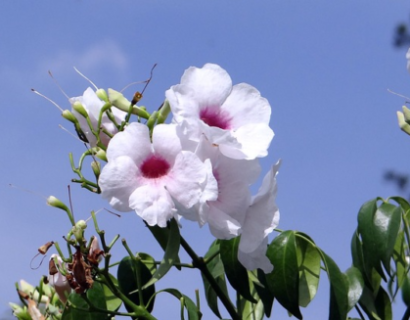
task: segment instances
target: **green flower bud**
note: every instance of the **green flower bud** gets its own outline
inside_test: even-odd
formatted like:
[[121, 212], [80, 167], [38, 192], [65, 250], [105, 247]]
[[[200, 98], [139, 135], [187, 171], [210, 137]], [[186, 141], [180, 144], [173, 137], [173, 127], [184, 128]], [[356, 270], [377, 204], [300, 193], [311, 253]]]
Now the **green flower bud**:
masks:
[[106, 91], [103, 89], [98, 89], [97, 91], [96, 89], [96, 94], [102, 101], [109, 102], [108, 96]]
[[[113, 105], [114, 106], [121, 110], [128, 113], [131, 106], [131, 102], [127, 99], [119, 92], [109, 88], [108, 90], [109, 100]], [[150, 115], [149, 114], [149, 113], [142, 109], [138, 107], [134, 106], [133, 108], [132, 106], [132, 113], [137, 115], [143, 118], [148, 119]]]
[[397, 114], [399, 126], [400, 126], [401, 130], [410, 135], [410, 125], [405, 121], [405, 117], [403, 113], [399, 111], [398, 110]]
[[97, 179], [97, 181], [101, 172], [101, 164], [97, 161], [92, 161], [91, 164], [91, 166], [95, 176]]
[[78, 122], [77, 118], [73, 115], [71, 111], [67, 110], [64, 110], [62, 114], [63, 117], [67, 120], [75, 124], [76, 123]]
[[79, 101], [75, 101], [72, 105], [73, 109], [83, 116], [85, 118], [89, 117], [87, 112], [83, 106]]
[[65, 211], [68, 211], [68, 207], [61, 201], [55, 197], [53, 196], [49, 196], [47, 200], [47, 204], [53, 207], [55, 207], [61, 209]]
[[83, 220], [79, 220], [72, 229], [72, 233], [73, 233], [78, 243], [82, 243], [83, 241], [84, 230], [87, 228], [87, 223]]
[[108, 162], [108, 160], [106, 156], [106, 152], [102, 149], [101, 148], [95, 153], [97, 154], [95, 154], [97, 158], [106, 162]]
[[402, 107], [402, 108], [405, 121], [408, 124], [410, 124], [410, 109], [409, 109], [405, 106]]

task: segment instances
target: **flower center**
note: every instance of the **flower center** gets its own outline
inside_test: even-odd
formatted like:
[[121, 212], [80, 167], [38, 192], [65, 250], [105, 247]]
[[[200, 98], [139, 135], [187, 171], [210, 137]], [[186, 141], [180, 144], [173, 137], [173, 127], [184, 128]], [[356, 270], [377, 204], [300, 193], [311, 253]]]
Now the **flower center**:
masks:
[[229, 115], [218, 109], [212, 108], [205, 108], [201, 110], [200, 111], [200, 119], [210, 126], [218, 127], [222, 129], [229, 129], [230, 127], [230, 119]]
[[152, 155], [144, 161], [140, 168], [143, 176], [146, 178], [153, 179], [161, 177], [167, 174], [170, 168], [170, 166], [168, 162], [162, 158], [156, 155]]

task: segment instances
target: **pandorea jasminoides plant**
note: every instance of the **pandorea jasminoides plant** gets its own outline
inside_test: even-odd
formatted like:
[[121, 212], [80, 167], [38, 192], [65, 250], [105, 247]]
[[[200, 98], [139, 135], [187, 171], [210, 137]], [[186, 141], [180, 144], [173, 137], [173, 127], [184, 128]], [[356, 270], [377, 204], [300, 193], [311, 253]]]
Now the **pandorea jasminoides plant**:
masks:
[[[67, 213], [71, 226], [63, 238], [68, 251], [64, 253], [58, 242], [49, 242], [39, 248], [39, 253], [44, 255], [53, 245], [57, 253], [51, 255], [46, 275], [35, 288], [23, 282], [15, 285], [22, 305], [11, 304], [14, 316], [21, 320], [32, 319], [68, 320], [87, 319], [110, 320], [115, 318], [156, 319], [157, 310], [164, 310], [167, 306], [158, 306], [155, 301], [158, 294], [170, 294], [181, 307], [180, 319], [202, 319], [199, 296], [191, 292], [181, 293], [184, 287], [157, 289], [158, 283], [172, 267], [184, 272], [185, 268], [197, 268], [202, 276], [206, 301], [211, 311], [219, 318], [259, 320], [270, 316], [274, 299], [297, 319], [302, 319], [301, 307], [307, 307], [316, 294], [322, 269], [327, 273], [330, 284], [329, 320], [346, 320], [353, 307], [363, 320], [365, 314], [371, 319], [392, 319], [391, 303], [400, 288], [408, 309], [403, 319], [410, 318], [409, 233], [410, 203], [398, 196], [387, 199], [377, 198], [364, 204], [358, 214], [358, 226], [351, 241], [353, 264], [344, 274], [332, 259], [318, 247], [310, 236], [298, 231], [277, 229], [280, 215], [276, 201], [278, 172], [282, 161], [277, 161], [265, 175], [257, 192], [251, 192], [261, 173], [260, 159], [266, 156], [274, 134], [269, 126], [271, 111], [270, 103], [251, 85], [243, 83], [233, 85], [229, 74], [218, 65], [207, 63], [202, 68], [190, 67], [185, 71], [179, 84], [169, 87], [160, 108], [149, 109], [138, 105], [143, 96], [138, 92], [128, 98], [116, 90], [86, 89], [83, 95], [69, 99], [67, 105], [72, 110], [62, 110], [62, 115], [73, 124], [76, 132], [87, 148], [76, 165], [70, 152], [70, 161], [73, 172], [78, 176], [71, 181], [105, 198], [113, 209], [123, 212], [135, 212], [145, 224], [164, 251], [164, 257], [155, 258], [144, 252], [135, 253], [125, 237], [122, 241], [124, 258], [114, 262], [112, 252], [120, 235], [107, 242], [104, 231], [99, 229], [96, 213], [91, 214], [96, 235], [86, 239], [87, 221], [76, 221], [69, 207], [52, 195], [46, 203]], [[199, 255], [183, 236], [179, 227], [193, 221], [200, 227], [206, 226], [215, 239], [206, 253]], [[400, 127], [410, 135], [410, 111], [406, 107], [399, 115]], [[192, 261], [182, 261], [178, 251], [182, 246]], [[94, 177], [89, 177], [83, 167], [89, 159]], [[124, 232], [137, 232], [133, 225]], [[269, 237], [274, 230], [280, 234], [276, 237]], [[173, 319], [179, 316], [167, 314], [167, 318]]]

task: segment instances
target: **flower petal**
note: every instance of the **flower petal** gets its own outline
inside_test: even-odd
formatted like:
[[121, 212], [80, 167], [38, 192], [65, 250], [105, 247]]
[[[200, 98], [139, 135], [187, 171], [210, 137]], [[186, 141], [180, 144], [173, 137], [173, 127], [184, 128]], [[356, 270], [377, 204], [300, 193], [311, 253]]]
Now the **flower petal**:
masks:
[[280, 165], [280, 159], [266, 175], [263, 180], [262, 185], [257, 194], [252, 200], [251, 206], [248, 209], [239, 246], [239, 249], [245, 253], [250, 253], [256, 250], [279, 223], [279, 211], [276, 205], [275, 201], [277, 190], [276, 177], [278, 169]]
[[117, 210], [122, 211], [131, 211], [131, 207], [129, 205], [129, 198], [130, 196], [138, 186], [138, 182], [137, 177], [139, 173], [139, 169], [131, 158], [127, 156], [120, 156], [110, 160], [106, 166], [103, 169], [99, 178], [99, 185], [102, 191], [102, 197], [108, 200], [111, 206]]
[[238, 254], [238, 259], [245, 268], [251, 271], [259, 268], [265, 272], [265, 273], [269, 273], [273, 270], [273, 266], [270, 261], [266, 256], [267, 246], [268, 239], [266, 237], [263, 242], [253, 251], [249, 253], [242, 252], [239, 247]]
[[109, 162], [116, 158], [121, 156], [126, 155], [134, 161], [136, 165], [140, 165], [152, 151], [152, 148], [149, 133], [147, 126], [139, 123], [132, 123], [127, 126], [123, 132], [119, 132], [111, 139], [107, 153], [107, 158]]
[[135, 210], [137, 214], [147, 222], [151, 226], [157, 225], [161, 227], [167, 227], [167, 221], [173, 217], [176, 213], [172, 199], [166, 189], [156, 185], [146, 185], [138, 188], [131, 194], [129, 201], [130, 207]]

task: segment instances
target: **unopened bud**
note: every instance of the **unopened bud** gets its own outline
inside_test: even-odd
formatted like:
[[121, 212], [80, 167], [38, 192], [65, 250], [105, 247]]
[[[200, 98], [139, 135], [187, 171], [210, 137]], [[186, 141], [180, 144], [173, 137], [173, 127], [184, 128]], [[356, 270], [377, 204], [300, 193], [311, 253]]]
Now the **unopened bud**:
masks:
[[83, 106], [79, 101], [75, 101], [72, 105], [73, 109], [83, 116], [85, 118], [89, 117], [87, 112]]
[[68, 210], [68, 207], [61, 201], [55, 197], [53, 196], [49, 196], [47, 200], [47, 204], [53, 207], [55, 207], [63, 210], [66, 211]]
[[406, 123], [410, 125], [410, 109], [409, 109], [405, 106], [403, 106], [402, 109], [404, 117]]
[[105, 102], [109, 102], [108, 96], [106, 91], [103, 89], [99, 89], [95, 92], [96, 94], [101, 100]]
[[99, 177], [101, 172], [101, 164], [97, 161], [92, 161], [91, 164], [91, 166], [95, 176], [97, 179], [97, 181]]
[[95, 154], [97, 158], [106, 162], [108, 162], [107, 155], [106, 157], [106, 153], [103, 149], [99, 149]]
[[405, 120], [404, 114], [402, 112], [398, 111], [397, 114], [399, 126], [400, 126], [401, 130], [410, 135], [410, 126]]
[[[128, 113], [131, 106], [131, 102], [127, 99], [119, 92], [109, 88], [108, 90], [109, 100], [113, 105], [114, 106], [121, 110]], [[147, 119], [150, 117], [149, 113], [142, 109], [138, 107], [133, 107], [132, 112], [132, 113], [144, 118]]]
[[72, 112], [68, 110], [64, 110], [62, 114], [63, 117], [67, 120], [75, 124], [76, 123], [78, 122], [77, 118], [74, 116]]

